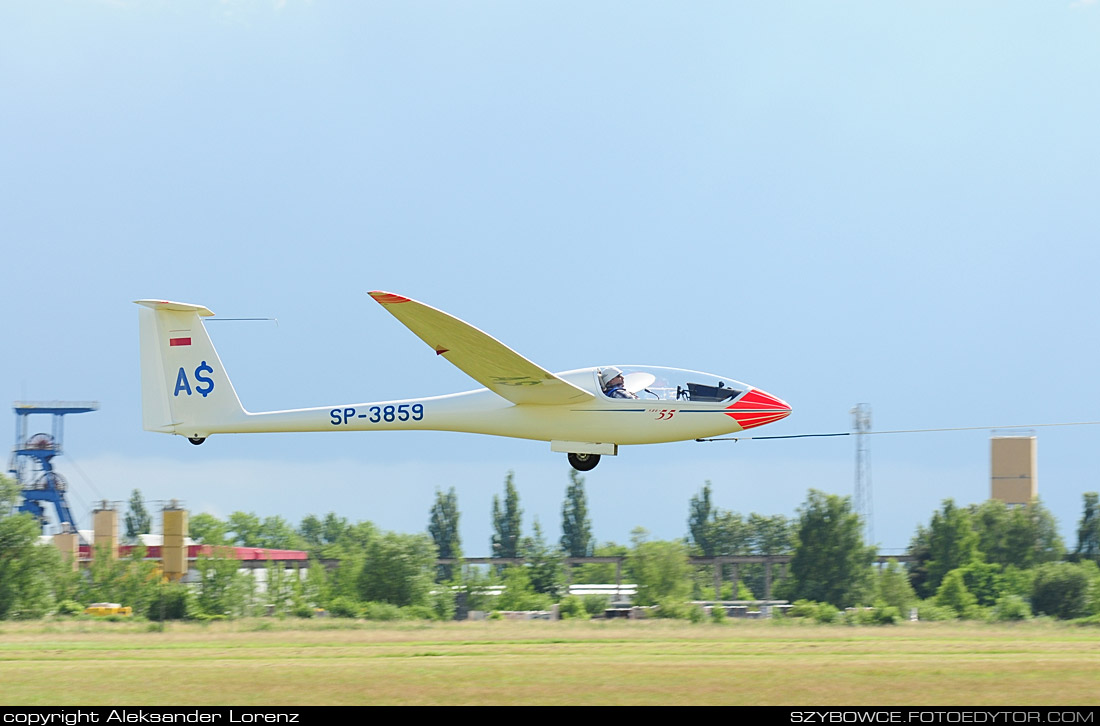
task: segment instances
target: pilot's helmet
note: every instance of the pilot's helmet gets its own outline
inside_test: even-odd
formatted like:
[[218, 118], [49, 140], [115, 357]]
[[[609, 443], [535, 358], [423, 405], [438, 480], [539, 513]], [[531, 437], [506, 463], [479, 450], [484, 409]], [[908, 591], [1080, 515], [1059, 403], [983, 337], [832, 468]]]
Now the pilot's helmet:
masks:
[[599, 374], [602, 387], [606, 388], [610, 382], [612, 380], [616, 377], [622, 375], [622, 371], [615, 367], [607, 367], [609, 368], [602, 369]]

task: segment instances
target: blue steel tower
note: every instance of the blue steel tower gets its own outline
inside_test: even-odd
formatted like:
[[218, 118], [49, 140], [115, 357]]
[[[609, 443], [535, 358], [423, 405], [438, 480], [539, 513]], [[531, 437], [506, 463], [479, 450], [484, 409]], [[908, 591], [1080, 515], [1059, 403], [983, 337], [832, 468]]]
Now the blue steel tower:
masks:
[[[45, 505], [53, 504], [61, 529], [75, 531], [75, 524], [65, 496], [67, 484], [63, 477], [53, 469], [52, 459], [62, 453], [63, 419], [65, 415], [98, 410], [98, 402], [15, 402], [13, 406], [16, 416], [16, 436], [10, 470], [20, 487], [23, 501], [18, 511], [31, 513], [44, 525], [46, 521]], [[35, 414], [53, 415], [51, 433], [36, 433], [28, 436], [28, 424], [30, 416]]]

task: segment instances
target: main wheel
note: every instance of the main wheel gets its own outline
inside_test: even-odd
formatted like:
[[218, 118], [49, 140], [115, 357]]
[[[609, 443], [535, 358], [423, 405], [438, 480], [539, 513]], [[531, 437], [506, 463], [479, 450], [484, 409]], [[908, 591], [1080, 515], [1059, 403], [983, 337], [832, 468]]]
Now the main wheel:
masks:
[[207, 439], [204, 437], [189, 437], [188, 440], [191, 444], [196, 445], [201, 445]]
[[589, 471], [596, 467], [599, 462], [601, 457], [599, 454], [569, 453], [568, 458], [569, 463], [578, 471]]

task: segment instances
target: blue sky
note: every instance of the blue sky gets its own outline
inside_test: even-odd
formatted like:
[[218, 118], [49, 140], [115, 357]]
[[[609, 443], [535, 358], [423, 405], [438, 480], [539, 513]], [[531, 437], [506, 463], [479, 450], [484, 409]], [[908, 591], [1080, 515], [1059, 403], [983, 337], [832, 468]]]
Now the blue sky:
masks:
[[[97, 499], [126, 500], [136, 487], [152, 502], [173, 498], [222, 517], [237, 509], [291, 519], [330, 511], [406, 533], [425, 530], [436, 488], [457, 490], [466, 553], [488, 554], [491, 500], [513, 470], [528, 532], [535, 516], [556, 541], [569, 465], [545, 443], [441, 433], [289, 434], [214, 437], [201, 447], [141, 429], [135, 299], [153, 297], [205, 304], [221, 316], [273, 316], [280, 323], [220, 323], [209, 327], [246, 408], [260, 410], [448, 393], [475, 387], [366, 296], [374, 288], [405, 294], [462, 317], [552, 371], [612, 363], [647, 363], [714, 372], [758, 386], [792, 403], [794, 414], [761, 434], [847, 431], [852, 405], [870, 403], [876, 430], [1100, 420], [1096, 337], [1100, 164], [1096, 75], [1100, 62], [1100, 8], [1093, 2], [843, 3], [469, 2], [350, 3], [255, 0], [10, 2], [0, 4], [0, 231], [7, 310], [3, 315], [0, 400], [98, 399], [102, 410], [68, 418], [62, 470], [72, 485], [72, 505], [85, 524]], [[854, 478], [854, 442], [839, 438], [629, 447], [585, 476], [596, 538], [624, 543], [637, 525], [666, 540], [686, 534], [689, 498], [710, 480], [718, 507], [792, 516], [810, 487], [850, 495]], [[875, 537], [884, 549], [902, 549], [944, 498], [977, 503], [989, 496], [989, 431], [873, 437]], [[1096, 427], [1039, 428], [1039, 491], [1072, 548], [1083, 492], [1097, 490]]]

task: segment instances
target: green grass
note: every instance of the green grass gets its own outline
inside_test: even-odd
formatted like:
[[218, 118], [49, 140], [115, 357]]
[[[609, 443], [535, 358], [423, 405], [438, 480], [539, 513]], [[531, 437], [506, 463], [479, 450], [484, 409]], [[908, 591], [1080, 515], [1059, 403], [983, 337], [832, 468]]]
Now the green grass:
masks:
[[441, 624], [247, 620], [203, 625], [171, 623], [160, 633], [142, 622], [0, 623], [0, 706], [93, 705], [236, 705], [519, 704], [697, 705], [712, 704], [858, 705], [1094, 705], [1100, 698], [1100, 630], [1046, 622], [994, 625], [967, 623], [920, 623], [878, 628], [753, 621], [690, 624], [676, 621], [491, 621]]

